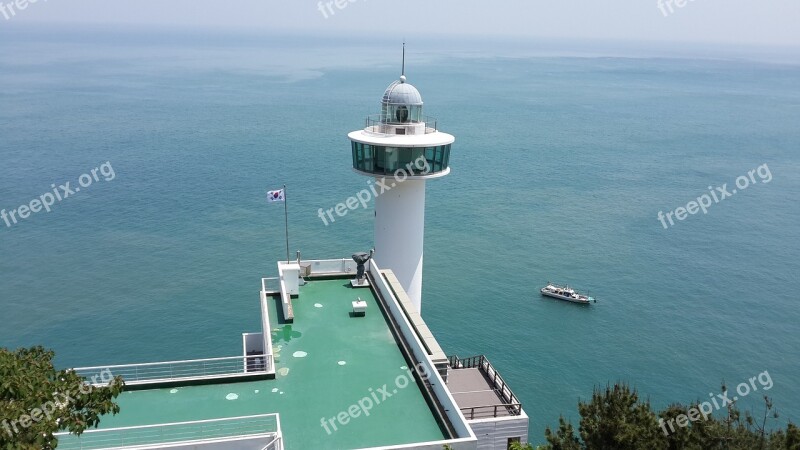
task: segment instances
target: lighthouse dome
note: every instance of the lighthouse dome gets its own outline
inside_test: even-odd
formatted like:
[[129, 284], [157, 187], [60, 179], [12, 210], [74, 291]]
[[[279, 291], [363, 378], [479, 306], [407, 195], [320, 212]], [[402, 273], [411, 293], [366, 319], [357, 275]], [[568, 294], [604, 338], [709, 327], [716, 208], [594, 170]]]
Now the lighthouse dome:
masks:
[[386, 90], [383, 96], [382, 103], [392, 105], [421, 106], [423, 103], [421, 95], [417, 89], [412, 85], [405, 82], [405, 76], [402, 76], [400, 80], [393, 82]]
[[401, 75], [400, 79], [390, 84], [384, 93], [382, 100], [382, 116], [381, 121], [384, 123], [421, 123], [423, 118], [422, 113], [423, 102], [419, 92], [413, 85], [406, 83], [406, 77]]

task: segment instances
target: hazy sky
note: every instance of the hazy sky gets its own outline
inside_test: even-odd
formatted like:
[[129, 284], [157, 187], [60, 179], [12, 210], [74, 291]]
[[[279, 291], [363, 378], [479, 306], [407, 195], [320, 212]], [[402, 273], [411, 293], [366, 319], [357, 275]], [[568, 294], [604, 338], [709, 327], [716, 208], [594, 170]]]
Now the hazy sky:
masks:
[[[528, 36], [540, 38], [613, 39], [637, 41], [687, 41], [738, 44], [774, 44], [800, 46], [800, 0], [664, 0], [661, 9], [657, 0], [561, 0], [541, 1], [519, 0], [488, 1], [422, 0], [391, 1], [385, 0], [339, 0], [340, 8], [334, 3], [322, 13], [317, 0], [39, 0], [8, 20], [0, 13], [0, 27], [9, 22], [23, 26], [35, 22], [173, 25], [187, 27], [253, 28], [279, 32], [356, 34], [368, 39], [372, 36], [410, 38], [421, 34], [434, 33], [485, 36]], [[0, 4], [7, 5], [15, 0], [0, 0]]]

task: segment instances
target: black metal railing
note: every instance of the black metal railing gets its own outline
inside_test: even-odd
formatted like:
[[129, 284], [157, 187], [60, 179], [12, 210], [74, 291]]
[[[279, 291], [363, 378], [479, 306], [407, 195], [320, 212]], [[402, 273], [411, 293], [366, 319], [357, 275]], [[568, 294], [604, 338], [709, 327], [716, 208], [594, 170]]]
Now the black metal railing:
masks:
[[460, 408], [461, 412], [467, 420], [481, 419], [486, 418], [495, 418], [499, 416], [513, 416], [520, 415], [521, 411], [522, 405], [518, 403], [512, 404], [501, 404], [471, 407]]
[[497, 417], [498, 412], [502, 412], [512, 415], [519, 415], [522, 409], [520, 400], [513, 393], [502, 377], [484, 355], [474, 356], [466, 358], [459, 358], [456, 354], [448, 358], [451, 368], [458, 369], [478, 368], [482, 373], [492, 384], [494, 390], [504, 403], [493, 405], [489, 405], [476, 407], [460, 408], [465, 417], [475, 417], [475, 411], [491, 410], [492, 415], [484, 415], [478, 417]]
[[429, 116], [422, 116], [420, 121], [410, 120], [407, 122], [402, 122], [387, 120], [386, 117], [380, 114], [375, 114], [366, 117], [365, 122], [365, 129], [373, 133], [388, 134], [388, 128], [385, 127], [389, 125], [395, 126], [414, 125], [424, 123], [425, 125], [425, 134], [429, 134], [438, 131], [436, 118]]

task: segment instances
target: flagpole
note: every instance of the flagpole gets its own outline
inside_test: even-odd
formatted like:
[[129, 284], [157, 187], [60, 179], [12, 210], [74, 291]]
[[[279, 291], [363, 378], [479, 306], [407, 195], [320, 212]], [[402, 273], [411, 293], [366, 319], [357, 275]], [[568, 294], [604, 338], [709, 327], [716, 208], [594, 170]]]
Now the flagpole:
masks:
[[283, 188], [284, 197], [285, 217], [285, 229], [286, 243], [287, 263], [290, 263], [289, 245], [288, 222], [288, 208], [287, 204], [288, 202], [288, 198], [286, 190], [286, 186], [284, 183]]

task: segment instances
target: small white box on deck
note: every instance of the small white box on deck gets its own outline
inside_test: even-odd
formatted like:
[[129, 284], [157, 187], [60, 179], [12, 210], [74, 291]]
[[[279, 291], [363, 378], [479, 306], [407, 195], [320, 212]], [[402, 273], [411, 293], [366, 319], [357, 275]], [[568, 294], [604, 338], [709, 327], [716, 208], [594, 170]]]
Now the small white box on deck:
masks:
[[359, 298], [357, 300], [352, 302], [352, 304], [353, 312], [354, 316], [365, 316], [367, 307], [367, 303]]

